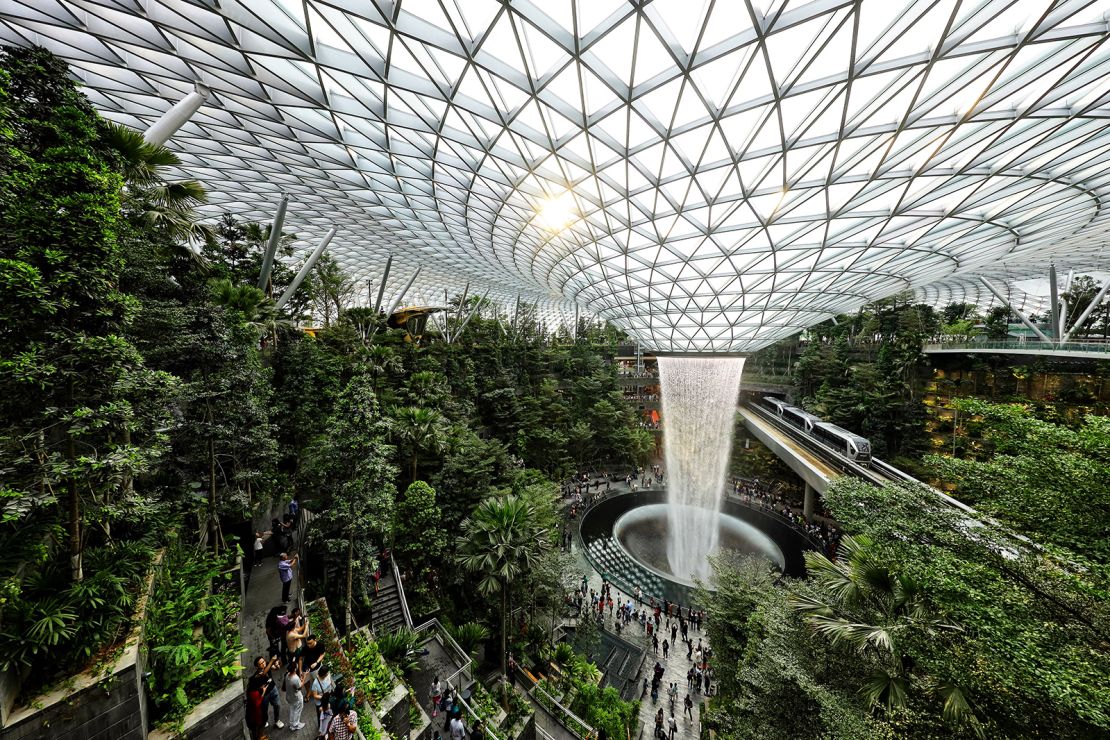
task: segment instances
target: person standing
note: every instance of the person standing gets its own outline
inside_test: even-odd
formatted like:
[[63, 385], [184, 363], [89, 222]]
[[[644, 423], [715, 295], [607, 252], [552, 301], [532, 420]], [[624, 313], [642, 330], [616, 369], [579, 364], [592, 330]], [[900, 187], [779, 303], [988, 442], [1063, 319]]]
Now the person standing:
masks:
[[280, 556], [278, 567], [280, 580], [282, 584], [282, 603], [288, 603], [290, 596], [290, 591], [293, 579], [293, 569], [299, 559], [297, 555], [290, 557], [287, 553], [283, 552]]
[[686, 694], [684, 702], [684, 711], [687, 716], [692, 720], [693, 718], [692, 714], [693, 702], [689, 694]]
[[668, 740], [674, 740], [677, 732], [677, 723], [672, 709], [669, 717], [668, 724]]
[[443, 695], [443, 683], [440, 682], [440, 677], [436, 676], [432, 681], [432, 720], [441, 715], [440, 714], [440, 699]]
[[331, 695], [335, 688], [334, 680], [330, 674], [330, 668], [326, 665], [321, 665], [310, 683], [309, 696], [315, 707], [318, 726], [322, 735], [330, 721], [331, 715], [329, 710], [326, 722], [323, 715], [328, 709], [330, 702]]
[[663, 655], [665, 661], [668, 657], [669, 643], [665, 637], [662, 643]]
[[466, 740], [466, 736], [465, 727], [460, 716], [456, 716], [449, 721], [449, 732], [452, 740]]
[[658, 655], [659, 647], [659, 640], [657, 635], [653, 634], [652, 637], [652, 642], [653, 652]]
[[263, 532], [255, 532], [255, 539], [253, 547], [253, 567], [260, 567], [263, 563], [265, 559], [264, 550], [264, 542], [267, 537], [265, 537]]
[[266, 716], [268, 706], [272, 705], [275, 726], [280, 729], [286, 725], [280, 720], [280, 701], [277, 688], [270, 674], [272, 670], [280, 665], [280, 658], [274, 657], [268, 661], [260, 656], [255, 659], [256, 671], [248, 681], [248, 694], [253, 691], [258, 691], [261, 696], [261, 719], [263, 723], [262, 727], [267, 726]]
[[329, 727], [329, 740], [352, 740], [357, 737], [358, 723], [357, 713], [344, 701], [343, 706], [337, 710], [331, 720]]
[[666, 736], [664, 730], [664, 715], [663, 710], [661, 707], [657, 712], [655, 719], [655, 737], [661, 740], [665, 740]]
[[301, 671], [304, 644], [304, 639], [307, 635], [308, 625], [304, 617], [300, 615], [300, 609], [294, 609], [289, 629], [286, 633], [286, 645], [287, 661], [290, 667]]
[[294, 732], [304, 728], [305, 724], [301, 720], [304, 705], [303, 676], [298, 671], [296, 663], [290, 663], [284, 681], [284, 687], [286, 695], [286, 701], [289, 707], [289, 729]]
[[265, 725], [263, 703], [263, 691], [259, 688], [255, 687], [248, 690], [246, 702], [246, 721], [249, 733], [250, 740], [260, 740]]

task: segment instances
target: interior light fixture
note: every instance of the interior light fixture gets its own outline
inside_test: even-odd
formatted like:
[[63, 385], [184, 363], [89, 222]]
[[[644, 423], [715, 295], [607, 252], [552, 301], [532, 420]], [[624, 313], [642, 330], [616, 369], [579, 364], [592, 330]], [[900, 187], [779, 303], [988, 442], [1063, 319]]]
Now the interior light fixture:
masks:
[[536, 210], [536, 222], [544, 229], [557, 232], [563, 230], [577, 219], [576, 204], [572, 193], [568, 190], [558, 195], [549, 197], [541, 201]]

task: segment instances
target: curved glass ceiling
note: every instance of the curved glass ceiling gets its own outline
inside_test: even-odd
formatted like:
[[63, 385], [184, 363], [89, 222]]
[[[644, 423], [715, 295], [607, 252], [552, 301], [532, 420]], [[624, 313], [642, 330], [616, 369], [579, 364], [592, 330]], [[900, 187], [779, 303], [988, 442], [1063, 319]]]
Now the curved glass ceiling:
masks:
[[0, 33], [6, 43], [44, 45], [69, 61], [104, 115], [144, 129], [199, 82], [213, 90], [208, 102], [172, 140], [186, 172], [210, 188], [214, 209], [269, 220], [282, 191], [292, 198], [286, 223], [307, 250], [334, 223], [340, 230], [330, 250], [359, 280], [377, 283], [388, 254], [395, 255], [389, 290], [395, 292], [422, 266], [412, 299], [435, 300], [466, 285], [510, 305], [519, 297], [551, 315], [572, 316], [575, 308], [613, 321], [658, 351], [750, 351], [868, 301], [916, 287], [922, 297], [978, 299], [973, 277], [984, 274], [1002, 283], [1041, 273], [1051, 260], [1061, 269], [1095, 269], [1108, 236], [1106, 205], [1110, 196], [1110, 56], [1106, 2], [906, 0], [758, 0], [560, 0], [497, 2], [493, 0], [9, 0], [0, 5]]

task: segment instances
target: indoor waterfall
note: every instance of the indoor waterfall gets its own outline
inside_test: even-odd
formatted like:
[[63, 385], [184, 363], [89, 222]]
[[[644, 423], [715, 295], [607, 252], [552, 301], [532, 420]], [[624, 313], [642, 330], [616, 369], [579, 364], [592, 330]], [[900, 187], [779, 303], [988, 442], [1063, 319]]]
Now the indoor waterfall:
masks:
[[706, 579], [712, 572], [706, 557], [718, 547], [718, 518], [728, 472], [736, 414], [736, 404], [744, 362], [742, 357], [660, 357], [658, 361], [662, 398], [662, 419], [664, 427], [665, 479], [669, 503], [683, 505], [669, 507], [668, 519], [670, 538], [666, 548], [673, 573]]

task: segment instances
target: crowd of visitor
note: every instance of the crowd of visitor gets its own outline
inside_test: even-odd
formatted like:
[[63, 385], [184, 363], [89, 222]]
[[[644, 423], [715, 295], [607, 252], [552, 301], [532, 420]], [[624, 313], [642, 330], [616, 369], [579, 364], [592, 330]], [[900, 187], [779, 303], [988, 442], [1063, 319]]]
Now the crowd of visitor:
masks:
[[732, 493], [744, 503], [757, 506], [774, 512], [818, 545], [826, 555], [833, 556], [841, 537], [841, 532], [824, 517], [817, 521], [807, 522], [803, 513], [796, 508], [783, 492], [779, 481], [767, 482], [757, 478], [753, 479], [734, 477], [732, 481]]
[[705, 612], [652, 596], [646, 597], [638, 587], [632, 595], [623, 594], [605, 580], [600, 591], [590, 588], [585, 576], [580, 586], [568, 599], [576, 607], [579, 618], [595, 618], [599, 629], [611, 630], [619, 637], [630, 630], [638, 629], [640, 636], [648, 642], [656, 658], [650, 677], [644, 675], [641, 700], [649, 695], [653, 704], [658, 704], [661, 692], [665, 690], [670, 712], [669, 722], [665, 717], [661, 706], [656, 714], [656, 736], [662, 740], [673, 740], [677, 727], [675, 712], [680, 691], [677, 682], [663, 688], [664, 664], [674, 660], [681, 660], [679, 644], [685, 647], [685, 659], [688, 663], [686, 692], [683, 703], [683, 713], [692, 720], [695, 697], [713, 695], [712, 650], [701, 636], [706, 617]]

